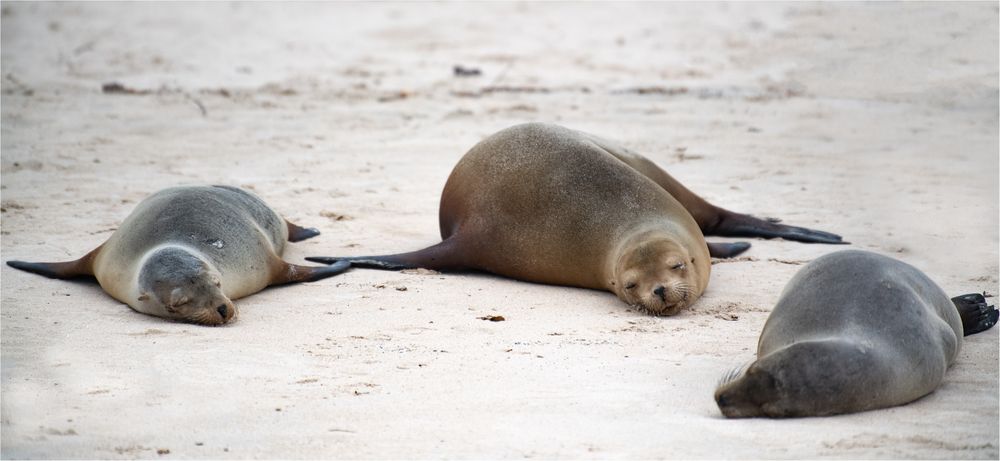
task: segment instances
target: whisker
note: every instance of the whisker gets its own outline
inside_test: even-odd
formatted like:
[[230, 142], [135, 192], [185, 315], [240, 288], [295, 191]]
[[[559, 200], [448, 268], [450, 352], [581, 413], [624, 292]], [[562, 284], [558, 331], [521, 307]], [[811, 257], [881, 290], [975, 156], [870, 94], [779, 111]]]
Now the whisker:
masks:
[[197, 324], [208, 325], [215, 324], [214, 318], [213, 318], [211, 313], [206, 310], [200, 310], [188, 316], [187, 320]]
[[755, 360], [751, 360], [746, 362], [741, 365], [734, 367], [721, 377], [718, 382], [717, 387], [722, 387], [736, 380], [742, 376], [753, 362]]

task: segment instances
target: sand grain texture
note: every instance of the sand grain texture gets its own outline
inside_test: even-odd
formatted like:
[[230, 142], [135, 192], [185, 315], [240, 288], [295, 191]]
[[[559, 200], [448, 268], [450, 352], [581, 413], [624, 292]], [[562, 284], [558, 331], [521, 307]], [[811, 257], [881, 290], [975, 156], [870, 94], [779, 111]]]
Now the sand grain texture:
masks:
[[[291, 245], [285, 259], [301, 263], [303, 256], [408, 251], [436, 243], [438, 197], [452, 166], [476, 141], [502, 128], [527, 121], [555, 122], [617, 140], [650, 157], [703, 197], [728, 208], [842, 234], [857, 247], [895, 256], [925, 271], [949, 293], [998, 292], [998, 28], [996, 4], [451, 4], [2, 4], [2, 259], [62, 260], [79, 257], [105, 240], [138, 201], [156, 190], [177, 184], [226, 183], [254, 190], [292, 221], [322, 230], [319, 238]], [[178, 324], [134, 313], [90, 283], [54, 281], [2, 267], [2, 457], [7, 458], [998, 458], [998, 329], [968, 339], [941, 389], [908, 406], [853, 415], [784, 421], [723, 419], [711, 398], [715, 383], [727, 370], [753, 358], [758, 333], [786, 281], [804, 263], [839, 247], [756, 240], [745, 258], [715, 266], [707, 293], [692, 309], [675, 318], [653, 318], [631, 311], [610, 293], [522, 283], [482, 274], [395, 273], [357, 270], [321, 282], [271, 289], [239, 301], [240, 320], [224, 329]], [[479, 76], [453, 76], [454, 65], [481, 70]], [[106, 82], [134, 90], [103, 93]]]

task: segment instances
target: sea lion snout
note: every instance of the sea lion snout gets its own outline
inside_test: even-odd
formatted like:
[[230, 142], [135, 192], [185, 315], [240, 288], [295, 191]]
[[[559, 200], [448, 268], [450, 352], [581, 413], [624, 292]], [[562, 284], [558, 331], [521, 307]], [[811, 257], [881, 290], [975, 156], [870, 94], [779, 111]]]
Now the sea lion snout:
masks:
[[194, 309], [190, 309], [179, 315], [179, 319], [207, 326], [220, 326], [230, 323], [235, 320], [238, 315], [238, 308], [229, 300], [223, 297], [221, 298], [216, 298], [211, 302], [205, 304], [202, 308]]
[[763, 414], [759, 407], [749, 402], [742, 402], [736, 398], [732, 391], [727, 393], [720, 393], [715, 396], [717, 404], [724, 416], [728, 418], [744, 418], [758, 416]]
[[193, 310], [186, 313], [185, 320], [196, 323], [209, 326], [218, 326], [231, 323], [238, 317], [239, 311], [235, 304], [220, 291], [212, 295], [210, 299], [207, 299], [202, 308]]
[[773, 402], [780, 398], [779, 385], [774, 375], [757, 364], [747, 364], [732, 370], [722, 379], [714, 395], [715, 400], [723, 415], [729, 418], [742, 418], [760, 416], [767, 414], [772, 411]]
[[651, 313], [657, 315], [671, 316], [676, 314], [682, 309], [687, 306], [691, 292], [690, 285], [683, 280], [664, 280], [653, 283], [654, 287], [651, 291], [650, 295], [640, 302]]
[[615, 292], [625, 301], [653, 315], [669, 316], [674, 315], [698, 299], [703, 288], [699, 281], [699, 268], [693, 264], [694, 260], [685, 249], [666, 236], [652, 232], [645, 232], [636, 235], [626, 243], [617, 260], [616, 278], [611, 284]]
[[220, 325], [229, 323], [235, 320], [238, 314], [238, 310], [234, 304], [227, 299], [221, 304], [216, 307], [215, 310], [219, 315], [220, 322], [215, 325]]
[[690, 291], [687, 285], [682, 281], [676, 281], [672, 283], [666, 282], [657, 285], [653, 291], [653, 295], [667, 305], [674, 305], [686, 302], [690, 295]]
[[648, 281], [638, 280], [625, 283], [624, 290], [620, 290], [620, 298], [654, 315], [670, 316], [676, 314], [697, 297], [692, 296], [693, 289], [690, 283], [675, 274]]

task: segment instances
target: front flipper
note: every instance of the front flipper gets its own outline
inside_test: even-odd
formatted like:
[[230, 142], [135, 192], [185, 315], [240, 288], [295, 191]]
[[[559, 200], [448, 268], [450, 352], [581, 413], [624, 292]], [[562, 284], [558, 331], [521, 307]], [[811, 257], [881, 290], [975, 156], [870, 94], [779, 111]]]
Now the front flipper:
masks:
[[964, 336], [966, 336], [988, 330], [995, 325], [1000, 317], [1000, 312], [993, 306], [988, 305], [984, 296], [978, 293], [972, 293], [951, 298], [959, 313], [963, 324]]
[[314, 237], [321, 233], [315, 228], [307, 228], [296, 225], [286, 220], [288, 232], [288, 240], [291, 242], [297, 242]]
[[800, 227], [778, 224], [778, 220], [771, 218], [764, 220], [747, 215], [729, 212], [725, 212], [719, 222], [710, 229], [703, 229], [704, 235], [713, 235], [729, 237], [758, 237], [766, 239], [779, 238], [807, 243], [842, 244], [850, 244], [842, 240], [841, 236], [832, 233]]
[[716, 242], [707, 242], [708, 249], [711, 257], [720, 258], [729, 258], [734, 257], [744, 252], [750, 248], [752, 244], [745, 242], [726, 243]]
[[286, 263], [283, 271], [269, 285], [277, 285], [291, 283], [311, 282], [319, 280], [343, 273], [351, 267], [349, 262], [343, 261], [327, 266], [305, 266]]

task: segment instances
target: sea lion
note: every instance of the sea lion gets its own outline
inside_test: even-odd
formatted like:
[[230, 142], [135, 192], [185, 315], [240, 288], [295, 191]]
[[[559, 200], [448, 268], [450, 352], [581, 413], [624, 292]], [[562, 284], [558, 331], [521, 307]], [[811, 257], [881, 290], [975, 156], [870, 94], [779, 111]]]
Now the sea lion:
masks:
[[164, 189], [142, 200], [106, 242], [80, 259], [67, 262], [41, 263], [14, 261], [6, 262], [12, 267], [49, 277], [64, 279], [83, 276], [94, 276], [104, 290], [136, 311], [156, 316], [207, 325], [219, 325], [234, 320], [238, 311], [232, 300], [257, 292], [268, 286], [287, 283], [312, 281], [342, 273], [350, 263], [313, 267], [288, 264], [280, 258], [287, 241], [297, 242], [320, 234], [316, 229], [299, 227], [285, 220], [257, 196], [238, 188], [225, 186], [194, 186]]
[[999, 313], [980, 295], [963, 295], [950, 300], [938, 286], [918, 269], [895, 259], [864, 251], [842, 251], [820, 257], [803, 268], [789, 282], [767, 320], [760, 336], [756, 361], [725, 376], [714, 394], [721, 412], [728, 417], [803, 417], [857, 412], [905, 404], [935, 391], [958, 353], [963, 336], [986, 330], [996, 323]]
[[702, 232], [713, 235], [779, 237], [809, 242], [844, 243], [838, 235], [770, 222], [717, 208], [691, 192], [649, 160], [607, 140], [552, 124], [528, 123], [502, 130], [477, 144], [457, 163], [443, 190], [440, 208], [441, 243], [415, 252], [383, 256], [343, 257], [309, 257], [310, 261], [330, 263], [348, 260], [353, 266], [394, 270], [419, 267], [438, 270], [481, 270], [521, 280], [612, 291], [624, 301], [658, 315], [671, 315], [698, 299], [708, 283], [711, 265], [710, 256], [730, 257], [748, 249], [749, 243], [706, 243]]

